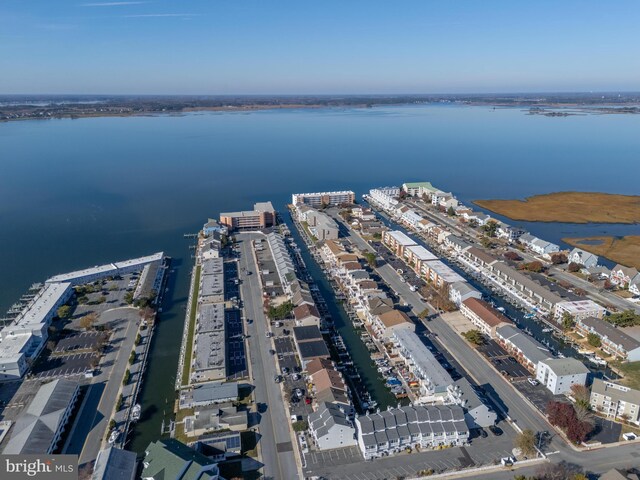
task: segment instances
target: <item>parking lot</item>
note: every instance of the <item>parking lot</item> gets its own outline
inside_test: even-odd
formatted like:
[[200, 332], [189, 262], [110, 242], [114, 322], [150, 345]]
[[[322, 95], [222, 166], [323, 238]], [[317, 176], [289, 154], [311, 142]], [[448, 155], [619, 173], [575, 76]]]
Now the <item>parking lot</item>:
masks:
[[58, 342], [53, 352], [56, 354], [68, 353], [80, 350], [88, 350], [97, 349], [100, 345], [100, 344], [106, 340], [107, 336], [104, 332], [80, 332], [82, 333], [69, 335]]
[[511, 454], [512, 440], [505, 436], [495, 437], [490, 434], [486, 439], [478, 438], [473, 440], [471, 445], [463, 447], [457, 447], [440, 450], [430, 450], [408, 454], [404, 453], [371, 461], [364, 461], [357, 446], [331, 450], [307, 452], [304, 456], [304, 472], [306, 476], [317, 475], [327, 478], [345, 480], [372, 480], [393, 479], [416, 476], [420, 471], [432, 469], [436, 473], [462, 468], [493, 464], [501, 458]]
[[84, 375], [85, 372], [92, 370], [97, 366], [99, 359], [99, 354], [95, 353], [80, 353], [69, 355], [50, 357], [37, 366], [34, 370], [34, 377], [39, 378], [52, 378], [76, 375]]
[[532, 376], [532, 374], [497, 343], [493, 340], [488, 340], [485, 344], [478, 347], [478, 351], [488, 358], [497, 370], [507, 377], [515, 380], [527, 378]]

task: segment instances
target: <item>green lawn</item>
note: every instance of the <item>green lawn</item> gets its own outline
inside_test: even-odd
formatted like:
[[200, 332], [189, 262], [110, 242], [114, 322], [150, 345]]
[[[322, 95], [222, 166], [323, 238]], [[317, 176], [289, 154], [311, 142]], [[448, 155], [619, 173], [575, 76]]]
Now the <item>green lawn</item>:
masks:
[[631, 388], [640, 390], [640, 360], [635, 362], [614, 362], [613, 365], [616, 370], [623, 376], [623, 380], [619, 382]]
[[199, 285], [201, 270], [199, 264], [196, 268], [195, 277], [195, 281], [191, 303], [187, 341], [184, 360], [182, 378], [182, 385], [188, 385], [189, 381], [190, 365], [191, 361], [196, 315], [198, 294], [199, 292]]

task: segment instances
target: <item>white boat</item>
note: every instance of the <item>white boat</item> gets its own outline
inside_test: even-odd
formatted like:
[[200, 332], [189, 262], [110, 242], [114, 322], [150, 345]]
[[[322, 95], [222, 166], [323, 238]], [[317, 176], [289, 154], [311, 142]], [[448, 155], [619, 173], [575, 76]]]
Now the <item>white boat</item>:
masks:
[[134, 422], [138, 421], [140, 419], [141, 411], [141, 406], [140, 404], [136, 404], [132, 407], [131, 416], [131, 421]]
[[503, 313], [505, 312], [505, 308], [503, 307], [498, 307], [497, 310]]
[[117, 430], [113, 430], [110, 435], [108, 441], [109, 444], [112, 444], [116, 442], [119, 436], [120, 432], [116, 429]]
[[553, 329], [548, 327], [543, 329], [542, 330], [543, 333], [548, 333], [553, 331]]

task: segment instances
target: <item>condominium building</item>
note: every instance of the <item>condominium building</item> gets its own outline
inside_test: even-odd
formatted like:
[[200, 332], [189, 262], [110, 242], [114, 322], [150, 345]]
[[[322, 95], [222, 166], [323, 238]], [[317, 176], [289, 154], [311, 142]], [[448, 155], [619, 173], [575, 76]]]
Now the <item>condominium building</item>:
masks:
[[617, 357], [625, 359], [632, 362], [636, 361], [640, 361], [640, 342], [627, 334], [607, 321], [592, 317], [588, 317], [583, 319], [578, 320], [576, 324], [576, 329], [579, 334], [585, 337], [589, 334], [595, 334], [600, 338], [603, 350], [608, 353]]
[[470, 298], [475, 298], [479, 300], [482, 298], [482, 294], [465, 281], [460, 282], [456, 282], [452, 283], [449, 287], [449, 299], [460, 309], [462, 302]]
[[591, 389], [590, 403], [593, 410], [602, 413], [610, 418], [617, 419], [623, 419], [640, 426], [640, 391], [596, 378], [593, 382]]
[[389, 210], [394, 208], [398, 205], [399, 201], [397, 199], [400, 193], [399, 187], [380, 187], [382, 188], [372, 189], [369, 192], [369, 200], [377, 204], [385, 210]]
[[565, 301], [557, 303], [555, 307], [555, 318], [558, 323], [560, 323], [564, 314], [569, 314], [576, 321], [578, 321], [589, 317], [602, 318], [606, 310], [604, 307], [591, 300], [587, 299], [588, 300], [570, 301]]
[[402, 232], [400, 231], [385, 231], [382, 236], [382, 240], [385, 245], [398, 256], [402, 257], [404, 254], [404, 252], [407, 247], [417, 245], [415, 241]]
[[400, 452], [408, 447], [433, 448], [443, 446], [458, 446], [466, 444], [469, 438], [469, 428], [465, 421], [463, 409], [458, 405], [438, 406], [405, 406], [398, 408], [390, 408], [382, 412], [357, 416], [355, 420], [357, 433], [358, 445], [365, 459], [375, 458]]
[[319, 450], [324, 450], [350, 446], [355, 446], [357, 443], [354, 426], [342, 409], [337, 405], [327, 402], [323, 402], [318, 408], [316, 412], [311, 413], [308, 418], [309, 430]]
[[430, 182], [409, 182], [402, 185], [402, 190], [411, 196], [420, 196], [426, 195], [430, 197], [434, 194], [441, 192], [438, 188], [434, 187]]
[[352, 191], [334, 191], [332, 192], [322, 192], [308, 193], [292, 194], [292, 203], [294, 206], [300, 204], [307, 204], [313, 207], [317, 207], [334, 205], [351, 204], [355, 203], [355, 193]]
[[261, 230], [275, 225], [276, 221], [276, 212], [271, 202], [261, 202], [254, 204], [254, 210], [250, 211], [243, 211], [220, 213], [220, 224], [225, 226], [230, 230], [248, 231], [253, 230]]
[[496, 338], [496, 329], [501, 326], [514, 324], [508, 318], [496, 310], [489, 304], [477, 298], [471, 297], [463, 301], [460, 306], [461, 313], [466, 317], [484, 334], [491, 338]]
[[543, 385], [554, 395], [570, 393], [572, 385], [586, 385], [589, 371], [583, 363], [573, 358], [548, 358], [538, 362], [536, 370], [536, 379]]
[[510, 325], [504, 325], [496, 328], [496, 339], [500, 345], [517, 359], [517, 361], [527, 368], [530, 372], [535, 373], [539, 362], [549, 358], [550, 351], [534, 339], [514, 326]]

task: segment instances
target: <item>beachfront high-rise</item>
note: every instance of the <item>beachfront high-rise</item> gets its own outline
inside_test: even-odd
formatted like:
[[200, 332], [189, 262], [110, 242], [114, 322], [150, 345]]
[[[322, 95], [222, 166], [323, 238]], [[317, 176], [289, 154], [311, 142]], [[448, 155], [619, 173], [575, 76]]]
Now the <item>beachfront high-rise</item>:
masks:
[[353, 204], [355, 201], [355, 195], [353, 191], [336, 191], [332, 192], [324, 192], [310, 193], [292, 194], [292, 205], [306, 204], [316, 208], [323, 206], [349, 204]]

